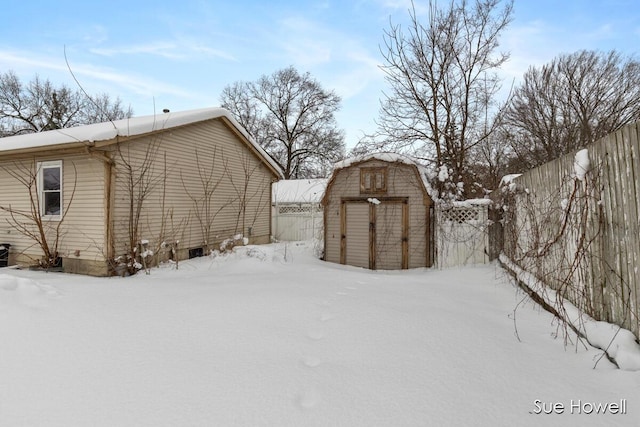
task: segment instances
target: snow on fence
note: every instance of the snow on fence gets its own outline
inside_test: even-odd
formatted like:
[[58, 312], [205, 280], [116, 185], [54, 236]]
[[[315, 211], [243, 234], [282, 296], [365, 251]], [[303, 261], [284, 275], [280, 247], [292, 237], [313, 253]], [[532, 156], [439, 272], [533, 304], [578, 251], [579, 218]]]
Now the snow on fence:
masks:
[[488, 248], [489, 244], [488, 231], [488, 207], [493, 201], [486, 199], [473, 199], [449, 204], [440, 204], [436, 209], [436, 216], [437, 266], [441, 268], [477, 264], [483, 264], [489, 262]]
[[504, 252], [511, 260], [557, 291], [585, 313], [596, 319], [613, 323], [630, 330], [638, 337], [640, 330], [640, 123], [635, 123], [607, 136], [574, 154], [567, 155], [530, 171], [514, 179], [505, 203], [504, 232]]
[[274, 205], [272, 220], [272, 231], [274, 238], [278, 241], [295, 241], [310, 240], [316, 238], [321, 238], [323, 221], [323, 210], [319, 203], [314, 204], [305, 204], [291, 205], [293, 204]]
[[272, 199], [272, 234], [274, 239], [278, 241], [298, 241], [322, 238], [323, 216], [323, 211], [320, 201], [327, 183], [327, 179], [302, 179], [300, 180], [287, 180], [279, 181], [273, 184]]

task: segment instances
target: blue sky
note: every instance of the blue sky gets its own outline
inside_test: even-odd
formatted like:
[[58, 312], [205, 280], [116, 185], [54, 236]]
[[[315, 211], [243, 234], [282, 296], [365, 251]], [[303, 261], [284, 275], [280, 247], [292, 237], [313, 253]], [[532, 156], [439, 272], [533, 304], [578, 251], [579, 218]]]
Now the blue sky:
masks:
[[[380, 98], [387, 85], [379, 68], [382, 60], [379, 49], [390, 20], [395, 23], [405, 23], [410, 0], [273, 0], [199, 1], [187, 0], [38, 1], [9, 2], [2, 6], [3, 21], [0, 27], [0, 72], [12, 70], [26, 83], [36, 75], [58, 83], [76, 86], [65, 62], [64, 51], [75, 75], [89, 94], [108, 92], [132, 107], [136, 115], [152, 114], [166, 108], [176, 111], [219, 105], [219, 95], [224, 87], [238, 80], [253, 81], [261, 76], [292, 65], [302, 72], [309, 72], [326, 89], [335, 91], [342, 99], [342, 108], [337, 116], [339, 126], [345, 130], [347, 146], [352, 147], [364, 133], [374, 131]], [[502, 71], [507, 83], [519, 80], [530, 65], [542, 65], [560, 53], [571, 52], [581, 49], [617, 50], [634, 56], [640, 44], [640, 11], [637, 0], [515, 0], [514, 20], [503, 36], [501, 49], [511, 53], [511, 58]], [[416, 0], [418, 12], [425, 9], [426, 1]]]

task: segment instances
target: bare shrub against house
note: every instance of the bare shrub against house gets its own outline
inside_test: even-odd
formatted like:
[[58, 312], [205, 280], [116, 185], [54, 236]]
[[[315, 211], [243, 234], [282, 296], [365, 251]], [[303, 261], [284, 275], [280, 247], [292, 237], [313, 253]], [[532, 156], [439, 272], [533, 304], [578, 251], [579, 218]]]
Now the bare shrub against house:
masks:
[[7, 223], [24, 238], [31, 241], [41, 250], [42, 256], [33, 260], [37, 266], [48, 269], [59, 266], [60, 261], [58, 249], [63, 237], [63, 223], [72, 204], [77, 184], [77, 175], [73, 163], [69, 166], [74, 167], [74, 178], [69, 199], [63, 198], [61, 190], [62, 174], [61, 162], [38, 162], [33, 160], [25, 162], [17, 161], [10, 165], [0, 166], [4, 172], [15, 180], [28, 195], [27, 203], [0, 205], [0, 210], [8, 214]]

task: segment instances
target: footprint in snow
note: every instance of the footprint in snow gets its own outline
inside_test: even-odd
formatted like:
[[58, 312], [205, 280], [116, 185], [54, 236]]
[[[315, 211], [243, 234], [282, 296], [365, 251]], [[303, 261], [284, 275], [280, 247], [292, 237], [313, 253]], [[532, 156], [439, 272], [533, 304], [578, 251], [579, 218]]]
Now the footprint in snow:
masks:
[[333, 319], [336, 316], [330, 313], [323, 313], [320, 317], [320, 321], [325, 322]]
[[307, 336], [311, 339], [315, 340], [319, 340], [323, 338], [324, 337], [324, 333], [322, 329], [318, 328], [312, 328], [307, 332]]
[[314, 388], [309, 388], [300, 393], [296, 399], [299, 406], [304, 409], [310, 409], [316, 406], [320, 401], [320, 395], [318, 391]]
[[56, 299], [60, 297], [60, 293], [52, 286], [40, 284], [39, 282], [26, 278], [15, 277], [3, 274], [0, 274], [0, 290], [10, 292], [18, 303], [24, 306], [36, 309], [42, 309], [50, 306], [50, 300]]
[[302, 363], [306, 366], [310, 368], [314, 368], [320, 365], [321, 364], [321, 360], [317, 357], [313, 356], [306, 356], [302, 361]]

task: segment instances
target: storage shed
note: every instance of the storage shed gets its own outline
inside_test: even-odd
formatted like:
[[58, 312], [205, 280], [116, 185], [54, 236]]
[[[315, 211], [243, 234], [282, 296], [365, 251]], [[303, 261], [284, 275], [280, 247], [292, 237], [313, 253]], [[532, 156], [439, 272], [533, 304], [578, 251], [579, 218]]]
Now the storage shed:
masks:
[[379, 153], [348, 159], [338, 163], [329, 181], [322, 202], [325, 210], [324, 223], [324, 257], [326, 261], [372, 269], [391, 270], [432, 266], [434, 252], [433, 229], [433, 194], [427, 181], [424, 169], [408, 157], [390, 153]]

